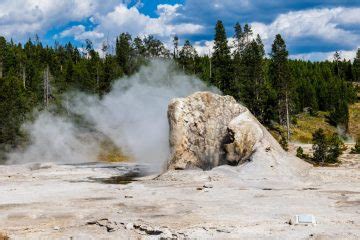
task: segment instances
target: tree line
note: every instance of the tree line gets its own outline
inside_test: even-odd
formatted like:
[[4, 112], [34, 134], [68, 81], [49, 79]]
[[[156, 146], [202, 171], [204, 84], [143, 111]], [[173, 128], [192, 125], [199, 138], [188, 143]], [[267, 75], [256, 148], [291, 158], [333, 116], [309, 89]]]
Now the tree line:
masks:
[[329, 119], [333, 124], [347, 126], [349, 104], [355, 101], [356, 94], [351, 82], [360, 80], [360, 49], [354, 61], [341, 60], [338, 54], [334, 55], [334, 61], [313, 62], [300, 60], [290, 60], [285, 41], [278, 33], [275, 38], [268, 58], [260, 36], [255, 36], [249, 24], [242, 26], [237, 22], [234, 27], [233, 45], [229, 43], [225, 28], [220, 20], [215, 25], [214, 44], [211, 54], [200, 56], [189, 40], [185, 40], [183, 46], [179, 45], [179, 38], [174, 36], [172, 50], [167, 49], [164, 44], [153, 36], [137, 37], [133, 38], [129, 33], [123, 33], [117, 36], [113, 52], [109, 43], [104, 42], [101, 51], [104, 56], [100, 57], [99, 52], [95, 50], [91, 41], [87, 39], [81, 49], [69, 43], [64, 45], [56, 43], [52, 46], [44, 46], [37, 37], [29, 40], [24, 44], [7, 41], [4, 37], [0, 37], [0, 153], [15, 147], [27, 138], [20, 128], [21, 124], [30, 117], [29, 113], [36, 108], [41, 110], [52, 105], [61, 105], [62, 94], [70, 90], [80, 90], [101, 97], [110, 91], [112, 82], [117, 78], [135, 73], [142, 65], [147, 63], [149, 59], [156, 58], [172, 59], [185, 73], [196, 75], [206, 83], [216, 86], [225, 94], [229, 94], [247, 106], [261, 122], [269, 126], [276, 122], [289, 127], [295, 114], [301, 112], [305, 109], [315, 112], [320, 110], [330, 112]]
[[250, 26], [246, 23], [243, 27], [237, 22], [234, 27], [234, 43], [230, 45], [222, 22], [218, 21], [215, 28], [214, 45], [212, 56], [199, 56], [188, 40], [180, 51], [178, 55], [174, 54], [174, 58], [180, 63], [187, 72], [197, 74], [205, 81], [218, 87], [222, 92], [233, 96], [239, 101], [244, 103], [261, 122], [269, 126], [278, 123], [287, 127], [287, 139], [290, 139], [290, 124], [294, 119], [294, 115], [305, 110], [314, 114], [318, 111], [329, 111], [329, 122], [334, 125], [340, 125], [347, 129], [349, 116], [349, 105], [356, 100], [356, 90], [351, 82], [360, 81], [360, 48], [353, 62], [349, 60], [341, 60], [338, 52], [335, 53], [333, 61], [312, 62], [301, 60], [291, 60], [284, 40], [280, 34], [276, 35], [267, 58], [260, 35], [255, 36]]

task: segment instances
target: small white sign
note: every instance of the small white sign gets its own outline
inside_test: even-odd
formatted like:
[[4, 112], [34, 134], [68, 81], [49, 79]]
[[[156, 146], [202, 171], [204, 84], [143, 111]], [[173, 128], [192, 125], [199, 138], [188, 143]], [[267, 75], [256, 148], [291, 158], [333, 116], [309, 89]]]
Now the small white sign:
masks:
[[301, 215], [296, 215], [295, 218], [295, 224], [316, 224], [316, 221], [314, 216], [313, 215], [305, 214], [299, 214]]

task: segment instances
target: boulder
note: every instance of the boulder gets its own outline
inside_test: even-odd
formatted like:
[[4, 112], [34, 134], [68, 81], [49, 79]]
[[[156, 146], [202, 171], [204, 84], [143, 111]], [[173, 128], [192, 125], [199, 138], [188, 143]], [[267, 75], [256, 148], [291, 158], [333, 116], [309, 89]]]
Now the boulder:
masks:
[[[249, 173], [255, 171], [264, 176], [269, 176], [274, 174], [287, 175], [295, 174], [302, 171], [308, 167], [308, 164], [297, 158], [287, 154], [267, 130], [251, 113], [246, 107], [236, 102], [234, 98], [230, 96], [223, 96], [208, 92], [197, 92], [185, 98], [177, 98], [172, 100], [168, 107], [168, 117], [170, 129], [169, 141], [170, 143], [170, 157], [167, 165], [167, 169], [177, 169], [200, 168], [206, 170], [225, 164], [232, 165], [247, 165], [242, 168], [242, 171], [248, 169]], [[246, 162], [252, 163], [250, 164], [242, 164]]]

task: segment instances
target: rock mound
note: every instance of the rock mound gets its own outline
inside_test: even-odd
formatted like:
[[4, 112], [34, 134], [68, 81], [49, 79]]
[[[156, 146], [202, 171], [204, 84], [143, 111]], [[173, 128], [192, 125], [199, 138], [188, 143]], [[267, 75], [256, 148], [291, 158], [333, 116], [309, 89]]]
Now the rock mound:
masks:
[[176, 169], [199, 168], [206, 170], [225, 164], [234, 165], [242, 165], [242, 170], [247, 169], [251, 171], [263, 172], [263, 175], [284, 174], [286, 175], [301, 172], [309, 166], [298, 158], [289, 156], [267, 130], [258, 121], [250, 112], [247, 108], [236, 102], [234, 98], [230, 96], [222, 96], [208, 92], [198, 92], [185, 98], [178, 98], [171, 101], [168, 108], [168, 117], [170, 128], [170, 147], [171, 155], [167, 167], [169, 169]]
[[168, 167], [174, 169], [180, 169], [196, 167], [204, 169], [209, 169], [225, 163], [225, 154], [223, 146], [231, 140], [227, 138], [227, 127], [231, 120], [247, 109], [239, 104], [231, 96], [222, 96], [206, 92], [198, 92], [186, 98], [180, 99], [173, 99], [170, 103], [168, 109], [168, 117], [170, 128], [170, 138], [171, 158]]

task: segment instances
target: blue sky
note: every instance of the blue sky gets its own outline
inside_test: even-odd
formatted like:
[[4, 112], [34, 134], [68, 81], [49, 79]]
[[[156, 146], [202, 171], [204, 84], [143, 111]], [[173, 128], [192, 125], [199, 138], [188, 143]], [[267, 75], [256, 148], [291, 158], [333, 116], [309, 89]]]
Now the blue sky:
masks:
[[355, 51], [360, 45], [360, 1], [350, 0], [294, 0], [290, 1], [266, 0], [133, 0], [65, 0], [61, 1], [45, 0], [1, 0], [0, 5], [0, 35], [22, 42], [38, 33], [44, 43], [51, 45], [56, 41], [63, 43], [70, 41], [80, 48], [87, 38], [93, 41], [95, 48], [100, 49], [103, 42], [107, 40], [111, 44], [119, 33], [124, 32], [142, 36], [152, 34], [159, 38], [170, 47], [172, 38], [176, 33], [182, 41], [190, 39], [200, 54], [208, 53], [212, 46], [215, 22], [219, 19], [224, 22], [229, 39], [233, 34], [233, 26], [238, 20], [241, 24], [250, 23], [255, 34], [260, 34], [265, 44], [268, 53], [276, 33], [282, 34], [286, 41], [292, 58], [315, 60], [331, 59], [334, 51], [339, 50], [344, 58], [353, 58]]

